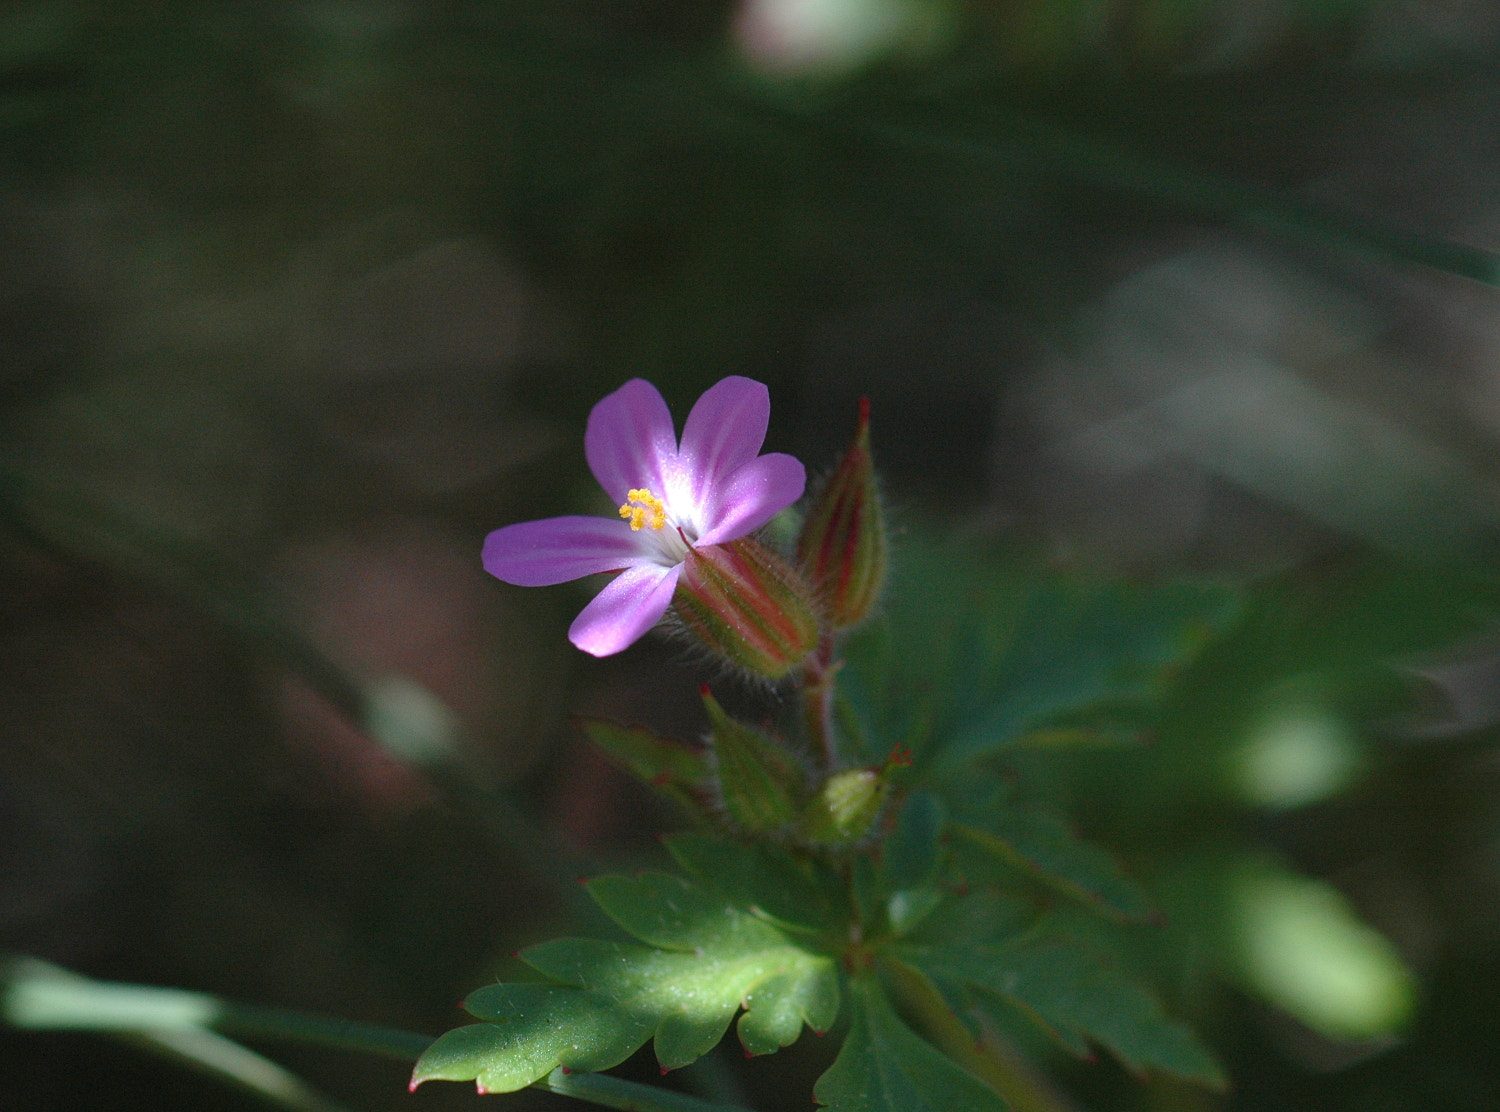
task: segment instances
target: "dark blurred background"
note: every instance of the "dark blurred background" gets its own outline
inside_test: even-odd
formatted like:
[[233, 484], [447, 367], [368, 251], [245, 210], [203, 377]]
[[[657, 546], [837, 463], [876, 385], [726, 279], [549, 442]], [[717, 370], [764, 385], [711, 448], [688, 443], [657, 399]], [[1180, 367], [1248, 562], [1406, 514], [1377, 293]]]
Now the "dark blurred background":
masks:
[[[1415, 1017], [1399, 1032], [1349, 1041], [1233, 985], [1200, 1017], [1237, 1079], [1227, 1097], [1135, 1083], [1104, 1065], [1074, 1075], [1091, 1107], [1162, 1109], [1500, 1109], [1500, 758], [1500, 627], [1493, 623], [1500, 386], [1500, 200], [1500, 9], [1484, 0], [697, 0], [189, 2], [54, 1], [0, 6], [0, 951], [31, 953], [95, 977], [191, 988], [435, 1033], [460, 1021], [453, 1002], [503, 969], [514, 948], [577, 924], [576, 875], [650, 854], [671, 813], [582, 743], [568, 715], [597, 712], [691, 736], [701, 669], [664, 641], [594, 662], [564, 640], [587, 584], [526, 593], [486, 578], [477, 561], [485, 532], [516, 520], [598, 508], [580, 448], [588, 407], [628, 377], [649, 377], [682, 417], [702, 388], [733, 372], [771, 385], [771, 447], [826, 469], [870, 396], [878, 455], [900, 535], [954, 534], [1028, 550], [1041, 566], [1142, 577], [1187, 573], [1232, 579], [1249, 592], [1248, 626], [1185, 693], [1205, 759], [1180, 776], [1232, 803], [1211, 811], [1339, 888], [1420, 978]], [[0, 1107], [255, 1109], [255, 1099], [95, 1036], [0, 1031]], [[468, 1108], [472, 1090], [434, 1084], [409, 1097], [400, 1065], [278, 1047], [274, 1053], [350, 1107]], [[770, 1108], [807, 1108], [820, 1051], [801, 1048], [706, 1081]], [[505, 1107], [570, 1108], [562, 1099], [519, 1093]]]

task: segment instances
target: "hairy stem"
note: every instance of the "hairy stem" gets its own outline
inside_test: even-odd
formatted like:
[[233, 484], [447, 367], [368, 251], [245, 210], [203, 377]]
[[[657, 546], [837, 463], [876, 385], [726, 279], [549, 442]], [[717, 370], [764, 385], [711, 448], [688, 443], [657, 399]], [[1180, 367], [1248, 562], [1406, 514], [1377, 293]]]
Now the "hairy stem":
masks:
[[824, 772], [830, 773], [839, 769], [840, 759], [834, 717], [834, 700], [837, 674], [844, 662], [834, 658], [835, 642], [833, 631], [825, 630], [818, 646], [805, 666], [801, 695], [804, 720], [809, 748], [821, 757]]

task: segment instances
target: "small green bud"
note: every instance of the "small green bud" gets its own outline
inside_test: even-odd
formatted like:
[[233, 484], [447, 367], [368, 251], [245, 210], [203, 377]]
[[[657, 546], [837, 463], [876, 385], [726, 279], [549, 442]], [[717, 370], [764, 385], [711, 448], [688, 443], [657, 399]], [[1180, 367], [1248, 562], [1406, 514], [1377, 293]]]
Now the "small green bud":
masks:
[[897, 769], [911, 766], [912, 760], [905, 746], [898, 745], [879, 768], [857, 768], [834, 773], [823, 784], [802, 814], [802, 834], [810, 842], [846, 845], [862, 841], [873, 833], [890, 794], [892, 773]]
[[730, 819], [746, 831], [775, 831], [785, 829], [794, 821], [806, 792], [806, 771], [784, 744], [730, 717], [704, 685], [701, 694], [710, 719], [713, 752], [716, 759], [716, 773], [723, 805]]
[[882, 591], [887, 563], [887, 537], [869, 442], [869, 400], [861, 398], [858, 426], [854, 440], [811, 503], [797, 544], [798, 563], [810, 580], [834, 628], [854, 626], [870, 612]]
[[689, 549], [673, 601], [678, 616], [699, 641], [732, 663], [770, 679], [782, 678], [802, 663], [818, 644], [821, 632], [811, 588], [793, 566], [762, 543], [747, 537], [725, 544]]
[[836, 773], [826, 781], [804, 815], [804, 828], [808, 838], [815, 842], [842, 844], [860, 841], [871, 833], [889, 791], [889, 786], [877, 771], [865, 767]]

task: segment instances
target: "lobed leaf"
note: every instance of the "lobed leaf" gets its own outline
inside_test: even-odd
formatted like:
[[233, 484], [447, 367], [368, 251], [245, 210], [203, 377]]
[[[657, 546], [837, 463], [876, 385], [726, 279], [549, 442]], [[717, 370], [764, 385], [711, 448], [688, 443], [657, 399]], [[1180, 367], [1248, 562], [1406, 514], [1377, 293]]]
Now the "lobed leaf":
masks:
[[413, 1073], [413, 1086], [428, 1080], [475, 1080], [481, 1092], [508, 1092], [523, 1088], [560, 1066], [579, 1071], [599, 1071], [620, 1063], [645, 1042], [651, 1032], [645, 1020], [590, 994], [556, 986], [536, 984], [501, 984], [478, 990], [465, 1001], [466, 1009], [487, 1022], [446, 1032], [423, 1053]]
[[633, 877], [609, 875], [587, 881], [586, 890], [603, 911], [632, 936], [651, 945], [668, 950], [728, 952], [780, 944], [784, 939], [775, 927], [704, 888], [678, 876], [657, 872], [645, 872]]
[[[794, 1041], [804, 1022], [815, 1030], [826, 1030], [837, 1017], [839, 995], [835, 962], [790, 944], [756, 945], [747, 942], [699, 952], [674, 952], [585, 939], [562, 939], [532, 947], [522, 953], [523, 960], [548, 977], [608, 1001], [614, 1009], [647, 1025], [641, 1040], [654, 1035], [657, 1060], [666, 1069], [682, 1067], [711, 1050], [724, 1035], [737, 1009], [749, 1008], [741, 1021], [741, 1041], [763, 1054]], [[769, 1014], [748, 1018], [761, 1009]]]
[[1022, 868], [1052, 886], [1094, 907], [1129, 921], [1143, 922], [1156, 915], [1156, 908], [1144, 889], [1124, 873], [1115, 857], [1105, 849], [1077, 837], [1060, 817], [1045, 811], [1006, 806], [985, 817], [985, 828], [967, 824], [955, 824], [950, 828], [968, 844], [1011, 865]]
[[520, 957], [553, 983], [495, 985], [474, 992], [464, 1005], [485, 1023], [445, 1033], [421, 1058], [413, 1075], [413, 1085], [432, 1079], [475, 1080], [483, 1092], [514, 1091], [560, 1067], [587, 1073], [613, 1067], [652, 1038], [663, 1068], [683, 1067], [715, 1047], [740, 1008], [739, 1037], [750, 1054], [770, 1053], [796, 1040], [804, 1023], [822, 1032], [836, 1021], [840, 995], [835, 960], [794, 943], [772, 924], [701, 885], [666, 874], [647, 873], [637, 877], [606, 876], [590, 881], [588, 891], [615, 921], [650, 947], [583, 939], [561, 939], [528, 948]]
[[1226, 587], [1194, 581], [1148, 586], [1055, 579], [1037, 584], [1035, 568], [997, 551], [959, 543], [923, 544], [919, 536], [907, 535], [893, 567], [898, 580], [881, 618], [850, 637], [841, 684], [855, 728], [847, 734], [907, 744], [930, 778], [951, 779], [970, 763], [1011, 745], [1120, 735], [1094, 734], [1092, 716], [1137, 707], [1235, 615], [1237, 595]]
[[1172, 583], [1149, 588], [1122, 584], [1087, 586], [1056, 583], [1036, 589], [1020, 608], [1002, 646], [991, 660], [975, 665], [961, 695], [968, 708], [941, 741], [937, 764], [946, 772], [1007, 745], [1056, 717], [1104, 704], [1133, 702], [1151, 696], [1169, 669], [1186, 661], [1216, 628], [1223, 626], [1234, 610], [1234, 596], [1225, 588], [1210, 584]]
[[1075, 1054], [1086, 1053], [1088, 1038], [1106, 1047], [1128, 1068], [1139, 1074], [1155, 1069], [1217, 1088], [1225, 1086], [1225, 1075], [1215, 1059], [1186, 1026], [1168, 1017], [1156, 997], [1069, 937], [1032, 935], [1021, 939], [964, 946], [903, 943], [895, 950], [898, 957], [922, 971], [960, 1008], [973, 1003], [987, 1010], [993, 1001], [1003, 1001], [1025, 1013]]
[[834, 1112], [1005, 1112], [1006, 1104], [993, 1090], [912, 1031], [893, 1011], [877, 981], [867, 977], [854, 980], [851, 987], [853, 1018], [850, 1031], [833, 1066], [819, 1078], [814, 1090], [815, 1099]]
[[843, 882], [822, 863], [770, 842], [742, 843], [708, 833], [685, 833], [663, 839], [668, 851], [693, 878], [723, 894], [732, 903], [766, 919], [786, 931], [843, 933], [848, 913], [835, 898]]

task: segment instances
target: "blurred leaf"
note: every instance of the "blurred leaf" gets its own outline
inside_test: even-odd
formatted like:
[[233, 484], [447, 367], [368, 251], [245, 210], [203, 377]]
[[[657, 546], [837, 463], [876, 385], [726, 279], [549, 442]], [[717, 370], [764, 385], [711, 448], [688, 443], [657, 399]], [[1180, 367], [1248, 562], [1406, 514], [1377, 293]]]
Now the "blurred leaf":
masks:
[[814, 1090], [815, 1099], [833, 1112], [1005, 1112], [1006, 1104], [995, 1092], [909, 1029], [892, 1009], [876, 980], [867, 977], [854, 980], [851, 988], [853, 1019], [850, 1031], [833, 1066], [819, 1078]]
[[1334, 1039], [1364, 1039], [1389, 1035], [1401, 1029], [1411, 1017], [1415, 1002], [1415, 980], [1392, 943], [1360, 919], [1339, 891], [1325, 883], [1269, 864], [1259, 863], [1238, 869], [1230, 878], [1235, 954], [1244, 977], [1256, 992], [1313, 1028]]
[[926, 975], [960, 1008], [973, 1004], [985, 1011], [1000, 1001], [1023, 1012], [1076, 1055], [1086, 1053], [1089, 1038], [1109, 1048], [1128, 1069], [1140, 1074], [1153, 1069], [1222, 1089], [1227, 1079], [1215, 1059], [1186, 1026], [1168, 1018], [1157, 1000], [1146, 990], [1074, 940], [1063, 935], [1028, 932], [1021, 936], [975, 940], [964, 946], [926, 944], [920, 936], [895, 946], [894, 954]]
[[939, 839], [943, 831], [945, 816], [941, 800], [933, 792], [917, 791], [906, 797], [897, 815], [895, 827], [880, 846], [880, 873], [883, 884], [892, 891], [924, 885], [931, 881], [937, 869], [939, 857]]
[[946, 770], [996, 750], [1054, 716], [1106, 703], [1139, 701], [1157, 693], [1169, 669], [1182, 665], [1233, 612], [1233, 593], [1219, 586], [1181, 583], [1148, 588], [1119, 584], [1084, 586], [1059, 583], [1038, 588], [1025, 603], [1004, 646], [975, 681], [971, 706], [939, 750], [938, 763]]
[[932, 544], [911, 535], [893, 562], [897, 579], [884, 620], [851, 639], [844, 681], [852, 710], [873, 744], [907, 743], [929, 780], [954, 776], [963, 766], [1008, 747], [1032, 732], [1057, 722], [1077, 730], [1083, 713], [1134, 707], [1158, 694], [1173, 671], [1184, 666], [1212, 635], [1225, 628], [1236, 612], [1236, 594], [1227, 587], [1209, 583], [1182, 582], [1145, 586], [1051, 580], [1039, 582], [1027, 568], [1013, 566], [972, 546]]
[[1156, 912], [1148, 893], [1123, 873], [1118, 862], [1107, 850], [1079, 839], [1060, 817], [1041, 810], [1004, 807], [984, 816], [984, 827], [956, 823], [951, 829], [972, 845], [1038, 877], [1042, 881], [1091, 906], [1126, 920], [1145, 921]]

